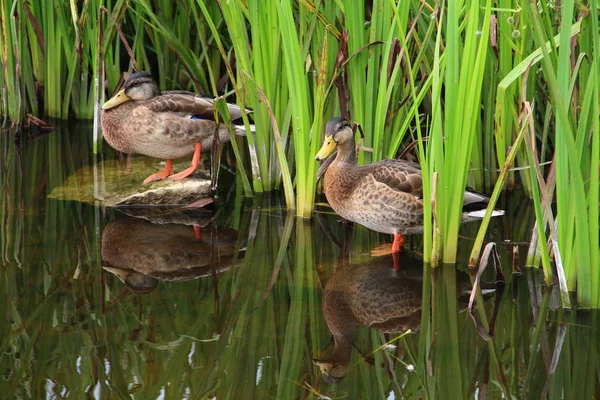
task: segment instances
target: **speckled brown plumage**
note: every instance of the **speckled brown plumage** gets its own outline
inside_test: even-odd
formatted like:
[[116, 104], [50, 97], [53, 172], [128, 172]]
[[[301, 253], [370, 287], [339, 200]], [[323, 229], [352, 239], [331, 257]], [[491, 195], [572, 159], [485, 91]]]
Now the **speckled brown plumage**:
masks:
[[356, 158], [354, 135], [346, 120], [334, 119], [327, 124], [327, 132], [337, 144], [338, 150], [336, 158], [327, 169], [324, 179], [324, 189], [328, 202], [337, 213], [344, 218], [358, 223], [376, 231], [389, 234], [404, 233], [411, 227], [421, 223], [423, 214], [421, 173], [419, 165], [408, 161], [387, 159], [364, 166], [358, 165]]
[[[212, 100], [190, 92], [180, 91], [172, 91], [160, 92], [156, 84], [147, 73], [137, 73], [130, 76], [124, 84], [124, 92], [129, 100], [112, 108], [103, 109], [101, 118], [103, 134], [106, 140], [112, 147], [121, 152], [142, 154], [156, 158], [171, 159], [185, 157], [193, 154], [195, 143], [201, 143], [203, 152], [211, 151], [216, 127], [214, 120], [214, 108]], [[222, 123], [218, 132], [221, 143], [230, 141], [227, 127]], [[235, 105], [229, 105], [231, 119], [238, 119], [241, 115], [240, 109]], [[191, 119], [192, 115], [203, 119]], [[235, 131], [240, 135], [244, 135], [243, 131]]]

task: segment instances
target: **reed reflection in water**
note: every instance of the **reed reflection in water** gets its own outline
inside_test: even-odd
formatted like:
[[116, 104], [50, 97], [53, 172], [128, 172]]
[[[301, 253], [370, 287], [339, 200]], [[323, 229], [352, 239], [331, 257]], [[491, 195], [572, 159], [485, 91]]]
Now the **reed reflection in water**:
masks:
[[[240, 183], [231, 177], [233, 197], [217, 206], [214, 215], [154, 218], [127, 210], [135, 219], [116, 211], [74, 201], [57, 201], [47, 196], [82, 166], [92, 165], [90, 126], [61, 126], [53, 133], [20, 145], [0, 135], [0, 221], [0, 297], [3, 303], [0, 325], [0, 398], [225, 398], [349, 398], [545, 398], [598, 399], [598, 314], [561, 310], [537, 269], [526, 268], [521, 256], [522, 279], [512, 275], [513, 245], [525, 255], [534, 220], [531, 204], [518, 193], [502, 201], [507, 216], [493, 220], [486, 241], [496, 241], [507, 282], [493, 337], [483, 340], [464, 308], [465, 276], [462, 265], [425, 269], [418, 260], [404, 260], [395, 276], [387, 259], [370, 258], [370, 251], [389, 238], [359, 227], [338, 223], [338, 216], [324, 211], [325, 224], [336, 238], [346, 236], [339, 247], [315, 222], [290, 217], [276, 196], [244, 200]], [[330, 308], [331, 287], [339, 280], [357, 282], [345, 291], [372, 290], [357, 318], [347, 307], [342, 313], [347, 323], [337, 330], [353, 340], [345, 379], [330, 385], [312, 359], [334, 360], [330, 316], [323, 313], [323, 302]], [[459, 259], [467, 260], [478, 222], [463, 226]], [[142, 295], [133, 294], [118, 278], [101, 267], [118, 268], [124, 281], [153, 292]], [[406, 244], [409, 251], [421, 251], [420, 236], [412, 235]], [[489, 321], [494, 309], [492, 299], [481, 303]], [[386, 307], [387, 293], [400, 304], [415, 304], [411, 306]], [[115, 158], [108, 147], [99, 159]], [[388, 323], [381, 315], [397, 313]], [[375, 313], [369, 305], [383, 303]], [[395, 287], [406, 290], [403, 295], [393, 292]], [[199, 241], [193, 225], [201, 227]], [[116, 255], [111, 243], [121, 246]], [[230, 188], [220, 179], [221, 188]]]

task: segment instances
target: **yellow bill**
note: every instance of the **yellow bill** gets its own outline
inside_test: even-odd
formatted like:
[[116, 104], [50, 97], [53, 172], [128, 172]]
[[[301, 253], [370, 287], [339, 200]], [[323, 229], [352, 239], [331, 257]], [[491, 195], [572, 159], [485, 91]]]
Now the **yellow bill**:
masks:
[[103, 269], [115, 275], [124, 283], [129, 273], [127, 270], [124, 270], [117, 268], [106, 266], [102, 266]]
[[331, 135], [325, 137], [325, 140], [321, 148], [317, 154], [315, 158], [318, 162], [325, 159], [332, 153], [336, 146], [336, 144]]
[[115, 107], [130, 100], [126, 95], [124, 91], [124, 89], [122, 89], [114, 96], [109, 100], [104, 103], [102, 107], [103, 110], [107, 110]]

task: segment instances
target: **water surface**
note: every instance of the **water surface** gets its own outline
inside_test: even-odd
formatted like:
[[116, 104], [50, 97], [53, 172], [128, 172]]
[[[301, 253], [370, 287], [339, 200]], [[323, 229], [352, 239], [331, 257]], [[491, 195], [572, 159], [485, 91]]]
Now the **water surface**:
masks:
[[[390, 257], [372, 257], [369, 251], [391, 239], [356, 225], [343, 223], [324, 206], [313, 220], [298, 219], [284, 209], [282, 198], [274, 194], [244, 200], [239, 181], [224, 167], [219, 178], [219, 201], [210, 214], [202, 211], [155, 214], [137, 209], [108, 209], [75, 201], [60, 201], [46, 197], [80, 167], [116, 157], [108, 147], [96, 158], [91, 153], [91, 125], [60, 125], [54, 133], [16, 143], [6, 134], [0, 135], [0, 235], [2, 316], [0, 322], [1, 398], [193, 399], [340, 398], [356, 399], [399, 398], [595, 398], [598, 391], [597, 314], [560, 310], [553, 289], [543, 286], [540, 272], [523, 266], [533, 223], [533, 209], [521, 194], [508, 194], [501, 200], [507, 216], [492, 221], [487, 240], [496, 242], [506, 283], [494, 286], [495, 275], [491, 269], [484, 274], [487, 292], [472, 316], [467, 309], [472, 278], [465, 266], [479, 223], [462, 227], [458, 265], [425, 268], [419, 256], [422, 249], [420, 236], [410, 236], [397, 272]], [[514, 246], [521, 256], [515, 263]]]

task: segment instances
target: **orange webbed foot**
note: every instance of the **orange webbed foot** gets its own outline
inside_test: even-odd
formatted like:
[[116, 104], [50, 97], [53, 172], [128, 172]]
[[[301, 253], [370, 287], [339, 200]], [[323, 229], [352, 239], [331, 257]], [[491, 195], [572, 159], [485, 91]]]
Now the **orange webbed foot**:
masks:
[[189, 176], [195, 172], [196, 168], [194, 167], [190, 167], [178, 173], [171, 176], [170, 179], [174, 181], [178, 181], [183, 179]]
[[394, 242], [391, 244], [384, 244], [375, 248], [371, 251], [371, 255], [375, 257], [385, 256], [386, 255], [395, 254], [404, 251], [404, 236], [401, 234], [394, 234]]
[[388, 243], [379, 246], [371, 250], [371, 255], [375, 257], [379, 257], [388, 255], [392, 254], [392, 244]]
[[162, 180], [168, 177], [173, 174], [172, 165], [172, 160], [168, 159], [165, 166], [164, 170], [151, 175], [143, 181], [143, 184], [147, 184], [154, 181], [161, 180]]

